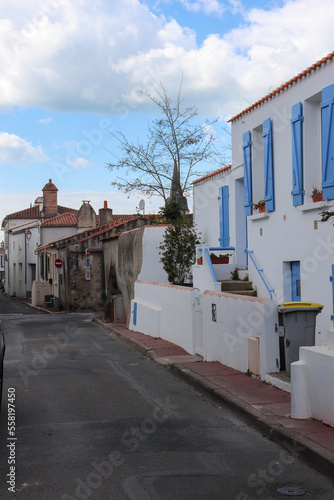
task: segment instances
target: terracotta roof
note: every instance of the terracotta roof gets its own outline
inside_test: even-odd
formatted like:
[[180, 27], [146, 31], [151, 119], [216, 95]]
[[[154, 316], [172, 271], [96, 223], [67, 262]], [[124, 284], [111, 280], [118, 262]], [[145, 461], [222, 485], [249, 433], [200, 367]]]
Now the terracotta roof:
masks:
[[326, 56], [309, 67], [305, 70], [276, 89], [252, 105], [230, 119], [228, 122], [232, 122], [236, 120], [256, 107], [275, 96], [281, 92], [285, 90], [296, 82], [312, 72], [322, 65], [326, 63], [334, 58], [334, 51]]
[[231, 169], [231, 165], [228, 165], [224, 167], [206, 175], [192, 182], [192, 184], [196, 184], [202, 181], [215, 176], [216, 175], [225, 172], [230, 169]]
[[42, 227], [53, 227], [72, 226], [76, 226], [77, 220], [77, 214], [72, 212], [66, 212], [62, 214], [48, 219], [47, 219], [41, 223]]
[[[74, 234], [70, 236], [66, 236], [59, 239], [36, 248], [35, 253], [48, 247], [53, 247], [57, 244], [64, 242], [64, 246], [71, 246], [82, 242], [94, 237], [99, 236], [115, 228], [119, 227], [128, 222], [132, 220], [136, 220], [142, 217], [135, 217], [127, 214], [127, 220], [113, 221], [104, 225], [100, 226]], [[66, 240], [70, 240], [74, 238], [74, 240], [66, 242], [65, 244]], [[85, 235], [81, 239], [79, 235]], [[77, 236], [80, 239], [76, 239]]]
[[[18, 218], [24, 219], [43, 218], [42, 211], [40, 211], [39, 206], [35, 206], [25, 209], [21, 210], [17, 212], [7, 215], [4, 219], [4, 220], [13, 219], [20, 219]], [[78, 211], [74, 209], [58, 205], [57, 210], [59, 214], [63, 214], [68, 212], [75, 213], [75, 215]]]

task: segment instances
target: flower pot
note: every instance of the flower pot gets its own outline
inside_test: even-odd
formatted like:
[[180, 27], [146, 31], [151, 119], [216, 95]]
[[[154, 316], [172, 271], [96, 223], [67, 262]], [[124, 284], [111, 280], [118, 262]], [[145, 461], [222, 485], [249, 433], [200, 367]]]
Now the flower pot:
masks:
[[263, 213], [267, 210], [266, 209], [265, 205], [261, 206], [259, 208], [259, 213]]
[[211, 257], [211, 260], [212, 264], [225, 264], [229, 263], [229, 257]]
[[321, 192], [319, 193], [315, 193], [317, 194], [312, 195], [312, 199], [314, 203], [320, 201], [324, 200], [323, 199], [323, 193]]
[[197, 258], [197, 265], [202, 265], [203, 263], [203, 258], [201, 257], [199, 258]]

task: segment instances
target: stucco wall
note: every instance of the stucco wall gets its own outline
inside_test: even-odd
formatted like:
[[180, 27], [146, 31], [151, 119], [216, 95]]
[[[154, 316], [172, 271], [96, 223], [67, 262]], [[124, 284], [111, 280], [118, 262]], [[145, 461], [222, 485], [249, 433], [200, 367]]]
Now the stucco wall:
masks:
[[291, 408], [293, 417], [302, 419], [312, 417], [324, 422], [334, 427], [334, 387], [332, 382], [334, 377], [334, 329], [329, 330], [329, 346], [303, 347], [300, 348], [300, 361], [291, 364]]
[[[249, 337], [259, 339], [259, 374], [264, 380], [267, 373], [279, 372], [279, 335], [275, 326], [277, 322], [277, 304], [272, 300], [207, 291], [201, 294], [198, 289], [138, 281], [135, 284], [135, 296], [131, 305], [130, 329], [155, 337], [159, 337], [179, 345], [192, 354], [198, 353], [202, 355], [206, 361], [217, 361], [243, 372], [247, 372], [249, 365], [249, 354], [248, 341]], [[216, 312], [213, 317], [213, 304]]]
[[[130, 322], [130, 329], [156, 337], [160, 337], [182, 347], [191, 354], [195, 354], [194, 320], [193, 307], [194, 294], [198, 292], [192, 288], [165, 284], [137, 281], [135, 284], [135, 298], [132, 302], [131, 307], [132, 312]], [[136, 306], [136, 314], [135, 325], [133, 311]]]

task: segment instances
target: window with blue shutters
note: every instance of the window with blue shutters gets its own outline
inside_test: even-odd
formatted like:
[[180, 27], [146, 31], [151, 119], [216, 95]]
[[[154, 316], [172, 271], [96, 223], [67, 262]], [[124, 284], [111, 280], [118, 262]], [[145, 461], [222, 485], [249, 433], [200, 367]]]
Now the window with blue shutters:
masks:
[[264, 199], [265, 201], [266, 211], [269, 212], [274, 210], [274, 183], [273, 160], [272, 131], [271, 119], [269, 118], [263, 122], [263, 139], [264, 161], [265, 188]]
[[220, 204], [220, 237], [219, 239], [221, 247], [228, 247], [230, 243], [229, 222], [229, 186], [224, 186], [220, 188], [220, 194], [219, 198]]
[[334, 125], [333, 121], [334, 119], [333, 115], [334, 103], [334, 84], [327, 87], [322, 90], [322, 101], [321, 105], [322, 115], [322, 179], [323, 199], [334, 199]]
[[244, 170], [244, 199], [245, 215], [248, 216], [252, 214], [252, 171], [251, 162], [252, 164], [251, 155], [251, 146], [252, 144], [251, 139], [251, 135], [250, 131], [243, 134], [243, 148]]
[[297, 206], [302, 205], [305, 192], [303, 189], [303, 127], [302, 105], [301, 101], [292, 107], [291, 132], [292, 130], [292, 189], [291, 193], [293, 197], [293, 206]]

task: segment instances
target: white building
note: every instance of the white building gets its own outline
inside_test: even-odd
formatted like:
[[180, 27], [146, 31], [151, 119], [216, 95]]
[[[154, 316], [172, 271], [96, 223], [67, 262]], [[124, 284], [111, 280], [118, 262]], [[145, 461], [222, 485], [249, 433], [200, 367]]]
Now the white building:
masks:
[[[291, 364], [292, 416], [299, 418], [314, 417], [334, 426], [334, 388], [331, 382], [334, 376], [334, 339], [333, 318], [334, 230], [331, 220], [321, 223], [321, 212], [331, 210], [334, 198], [334, 56], [333, 52], [231, 119], [232, 137], [232, 166], [194, 181], [194, 212], [196, 225], [202, 234], [203, 243], [198, 249], [198, 258], [202, 257], [203, 264], [194, 266], [194, 285], [203, 290], [219, 291], [219, 279], [226, 279], [231, 269], [237, 267], [243, 277], [247, 271], [259, 297], [271, 298], [272, 305], [289, 301], [317, 303], [325, 307], [316, 318], [315, 347], [299, 347], [299, 361]], [[244, 325], [244, 332], [253, 330], [260, 343], [260, 359], [263, 339], [267, 345], [277, 333], [268, 325], [262, 338], [256, 333], [259, 314], [255, 320], [251, 311]], [[231, 252], [230, 264], [214, 269], [206, 257], [214, 247], [217, 253]], [[312, 201], [312, 191], [322, 192], [323, 201]], [[228, 365], [235, 362], [235, 351], [229, 354]], [[261, 214], [256, 208], [260, 201], [266, 206]], [[270, 346], [271, 356], [278, 352], [275, 343]], [[248, 338], [248, 360], [252, 348]], [[227, 315], [233, 315], [232, 310], [225, 309]], [[291, 332], [296, 335], [296, 325]]]
[[[277, 302], [294, 301], [316, 302], [325, 306], [317, 321], [316, 345], [326, 342], [333, 312], [332, 287], [330, 280], [334, 258], [334, 229], [330, 222], [321, 223], [320, 211], [330, 206], [334, 198], [334, 126], [333, 122], [334, 80], [334, 52], [231, 119], [232, 135], [232, 165], [194, 182], [194, 218], [205, 246], [226, 248], [230, 247], [232, 267], [246, 269], [260, 297], [273, 297]], [[324, 201], [313, 202], [311, 194], [314, 187], [323, 192]], [[254, 207], [261, 200], [265, 200], [265, 213], [259, 213]], [[198, 284], [203, 288], [200, 280], [204, 270], [194, 269]], [[207, 273], [207, 280], [203, 287], [214, 288]], [[264, 271], [258, 272], [256, 266]]]

